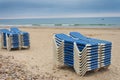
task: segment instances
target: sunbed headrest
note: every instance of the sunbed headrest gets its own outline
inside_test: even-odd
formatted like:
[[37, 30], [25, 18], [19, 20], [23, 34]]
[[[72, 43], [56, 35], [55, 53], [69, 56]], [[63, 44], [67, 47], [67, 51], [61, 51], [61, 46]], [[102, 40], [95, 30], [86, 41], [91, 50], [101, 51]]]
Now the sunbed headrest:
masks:
[[56, 37], [62, 40], [73, 41], [74, 43], [74, 39], [69, 36], [66, 35], [61, 33], [62, 34], [55, 34], [55, 38]]
[[88, 38], [78, 32], [70, 32], [69, 35], [75, 38], [85, 38], [83, 39]]
[[7, 29], [0, 29], [0, 32], [5, 33], [9, 33], [11, 32]]

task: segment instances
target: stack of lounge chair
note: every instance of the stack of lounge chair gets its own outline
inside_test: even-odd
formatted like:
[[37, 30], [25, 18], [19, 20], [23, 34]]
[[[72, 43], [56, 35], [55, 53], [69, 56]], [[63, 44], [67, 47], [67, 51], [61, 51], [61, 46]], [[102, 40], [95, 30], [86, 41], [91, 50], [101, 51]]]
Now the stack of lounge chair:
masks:
[[15, 28], [10, 28], [10, 31], [12, 31], [18, 34], [19, 34], [20, 49], [21, 48], [29, 48], [30, 47], [29, 34], [28, 32], [21, 31], [17, 28], [13, 27]]
[[108, 41], [97, 39], [93, 38], [89, 38], [84, 36], [81, 34], [77, 32], [70, 32], [70, 36], [72, 36], [74, 38], [82, 40], [87, 41], [93, 42], [98, 44], [98, 52], [100, 60], [100, 67], [102, 67], [106, 66], [110, 64], [111, 56], [111, 51], [112, 43]]
[[56, 58], [60, 63], [60, 64], [64, 65], [65, 64], [69, 66], [73, 66], [74, 61], [73, 58], [73, 52], [74, 44], [73, 46], [74, 42], [74, 38], [73, 40], [72, 38], [67, 36], [63, 34], [56, 34], [55, 37], [56, 53], [55, 56], [56, 54]]
[[10, 51], [11, 49], [15, 49], [28, 48], [30, 47], [29, 37], [29, 33], [20, 31], [18, 28], [10, 28], [10, 30], [6, 29], [0, 29], [0, 41], [1, 39], [0, 43], [1, 45], [0, 46], [1, 48], [5, 48]]
[[79, 74], [81, 76], [86, 75], [84, 74], [88, 71], [90, 71], [95, 70], [93, 71], [100, 70], [98, 69], [105, 67], [103, 68], [108, 68], [108, 67], [111, 63], [111, 49], [112, 43], [108, 41], [102, 40], [91, 38], [89, 38], [77, 32], [70, 32], [69, 36], [64, 34], [56, 34], [54, 35], [55, 51], [55, 58], [57, 62], [57, 64], [60, 64], [70, 66], [74, 68], [77, 74]]
[[2, 48], [7, 48], [7, 36], [8, 36], [12, 35], [9, 33], [11, 32], [6, 29], [1, 29], [0, 32], [0, 43], [1, 41], [0, 46]]

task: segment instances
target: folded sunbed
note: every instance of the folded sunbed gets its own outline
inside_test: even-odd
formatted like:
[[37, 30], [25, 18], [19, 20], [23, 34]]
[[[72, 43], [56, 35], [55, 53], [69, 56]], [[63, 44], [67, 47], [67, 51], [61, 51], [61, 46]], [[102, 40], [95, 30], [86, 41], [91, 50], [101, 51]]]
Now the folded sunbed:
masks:
[[10, 28], [10, 31], [14, 32], [18, 34], [19, 34], [19, 44], [20, 42], [19, 48], [29, 48], [30, 46], [29, 33], [27, 32], [22, 31], [15, 27], [11, 27], [13, 28]]
[[7, 40], [6, 35], [11, 33], [8, 31], [10, 30], [4, 29], [0, 29], [0, 47], [3, 48], [7, 48]]
[[56, 47], [54, 48], [56, 48], [55, 51], [56, 60], [62, 64], [69, 66], [74, 67], [74, 68], [77, 73], [78, 74], [82, 76], [88, 71], [97, 69], [98, 67], [99, 69], [99, 64], [98, 49], [98, 44], [96, 43], [85, 41], [81, 40], [77, 40], [71, 37], [64, 34], [55, 34], [54, 37], [54, 42]]
[[8, 48], [6, 49], [11, 50], [13, 48], [19, 48], [19, 36], [18, 38], [19, 35], [17, 33], [9, 31], [10, 30], [5, 29], [1, 29], [0, 31], [1, 37], [1, 42], [2, 46], [1, 44], [2, 48]]
[[99, 50], [98, 50], [100, 58], [100, 67], [106, 67], [104, 66], [108, 67], [111, 63], [111, 51], [112, 43], [108, 41], [104, 40], [103, 40], [92, 38], [87, 37], [83, 35], [78, 32], [70, 32], [70, 34], [69, 35], [75, 39], [79, 40], [77, 39], [90, 42], [98, 43], [99, 47]]

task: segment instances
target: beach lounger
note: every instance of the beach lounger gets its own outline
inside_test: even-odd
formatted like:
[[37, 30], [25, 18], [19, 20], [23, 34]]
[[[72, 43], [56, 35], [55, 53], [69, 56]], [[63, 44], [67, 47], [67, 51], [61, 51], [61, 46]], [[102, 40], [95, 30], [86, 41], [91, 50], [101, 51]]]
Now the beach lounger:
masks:
[[56, 47], [55, 53], [57, 61], [61, 63], [60, 64], [64, 65], [73, 66], [73, 46], [74, 40], [73, 39], [69, 37], [64, 34], [55, 34], [54, 37], [55, 47], [56, 45], [55, 49]]
[[17, 33], [9, 31], [10, 30], [5, 29], [1, 29], [0, 31], [1, 35], [1, 40], [2, 48], [6, 48], [10, 51], [12, 48], [16, 49], [14, 48], [19, 48], [19, 36], [18, 38], [19, 35]]
[[86, 41], [73, 39], [73, 38], [64, 34], [55, 34], [54, 36], [54, 40], [56, 48], [55, 50], [56, 56], [56, 60], [62, 64], [69, 66], [74, 67], [75, 70], [77, 74], [81, 75], [82, 76], [88, 71], [97, 69], [98, 67], [99, 69], [99, 64], [98, 49], [98, 44], [94, 43], [90, 42], [92, 43]]
[[27, 32], [22, 31], [17, 28], [13, 27], [9, 29], [11, 30], [10, 31], [14, 32], [18, 34], [19, 34], [19, 41], [20, 45], [19, 46], [20, 50], [22, 48], [30, 48], [30, 44], [29, 33]]
[[3, 48], [7, 48], [7, 39], [6, 35], [10, 33], [7, 29], [0, 29], [0, 47]]
[[96, 39], [94, 38], [90, 38], [83, 35], [77, 32], [70, 32], [70, 34], [69, 35], [75, 39], [79, 40], [77, 39], [86, 41], [91, 42], [98, 43], [99, 47], [98, 51], [100, 59], [100, 67], [108, 67], [111, 63], [111, 51], [112, 43], [108, 41]]

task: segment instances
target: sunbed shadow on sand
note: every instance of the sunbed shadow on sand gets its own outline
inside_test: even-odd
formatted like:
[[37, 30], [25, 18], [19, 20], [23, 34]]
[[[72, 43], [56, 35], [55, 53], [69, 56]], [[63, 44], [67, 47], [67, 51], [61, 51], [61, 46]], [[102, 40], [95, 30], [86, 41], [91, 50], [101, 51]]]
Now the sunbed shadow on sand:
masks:
[[58, 69], [63, 70], [70, 71], [71, 72], [75, 72], [74, 68], [73, 67], [65, 66], [60, 66], [62, 67], [58, 67]]
[[[26, 51], [30, 49], [31, 48], [24, 48], [20, 50], [17, 48], [13, 48], [15, 49], [11, 49], [11, 53], [13, 51], [24, 51], [22, 50]], [[6, 49], [5, 48], [1, 49], [6, 51]]]
[[96, 71], [88, 71], [84, 76], [84, 77], [88, 77], [93, 76], [96, 74], [101, 74], [107, 71], [109, 72], [109, 69], [107, 69], [101, 68], [100, 70], [95, 72]]
[[[110, 70], [109, 69], [101, 68], [101, 69], [95, 72], [96, 71], [91, 71], [85, 72], [87, 73], [83, 76], [86, 77], [90, 77], [95, 75], [96, 74], [101, 74], [105, 72], [109, 72]], [[75, 73], [75, 71], [73, 67], [66, 66], [62, 66], [60, 67], [56, 67], [60, 70], [69, 71], [73, 73]], [[79, 76], [79, 75], [78, 74], [78, 76]]]

